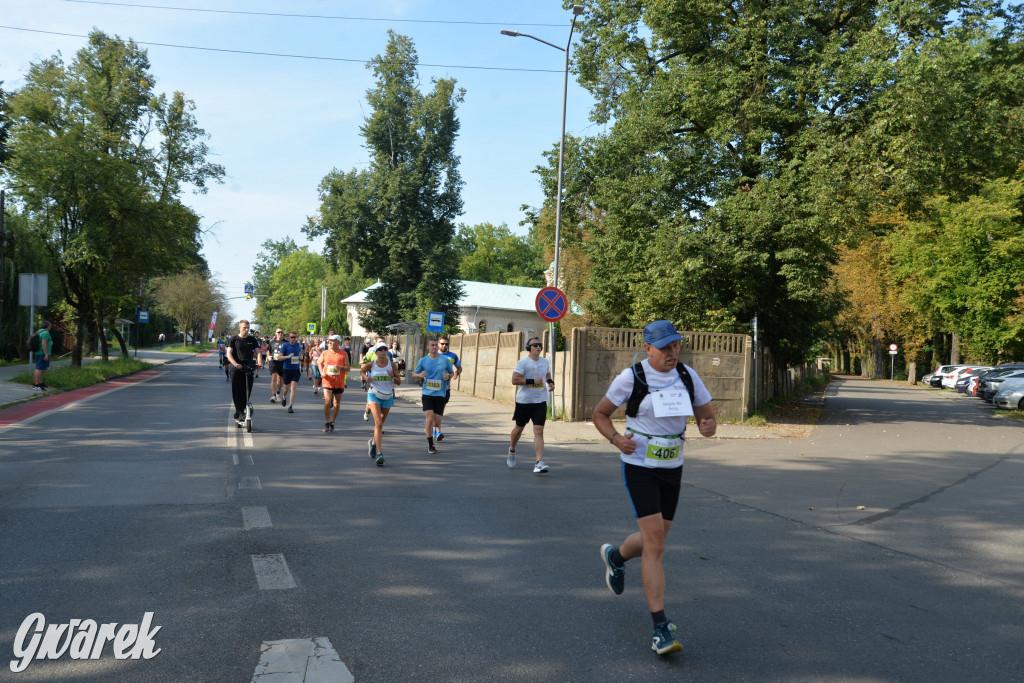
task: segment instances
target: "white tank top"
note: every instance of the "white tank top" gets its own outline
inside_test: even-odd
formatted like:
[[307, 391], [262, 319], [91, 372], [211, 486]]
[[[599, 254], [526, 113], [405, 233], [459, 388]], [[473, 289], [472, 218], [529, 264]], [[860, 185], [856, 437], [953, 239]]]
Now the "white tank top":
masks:
[[392, 396], [394, 392], [393, 376], [394, 372], [390, 359], [384, 367], [379, 366], [375, 359], [371, 366], [369, 373], [371, 384], [370, 390], [378, 397], [386, 399]]

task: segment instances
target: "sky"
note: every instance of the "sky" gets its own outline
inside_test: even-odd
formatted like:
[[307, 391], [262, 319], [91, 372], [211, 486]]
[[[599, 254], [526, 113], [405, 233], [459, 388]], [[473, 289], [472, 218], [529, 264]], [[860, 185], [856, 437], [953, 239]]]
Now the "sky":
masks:
[[[244, 300], [243, 292], [264, 240], [290, 238], [319, 252], [323, 242], [308, 242], [300, 227], [319, 209], [318, 185], [327, 172], [367, 167], [368, 155], [358, 129], [369, 112], [364, 93], [374, 85], [366, 61], [383, 52], [389, 29], [412, 38], [419, 57], [420, 90], [429, 92], [432, 78], [454, 78], [467, 93], [457, 112], [461, 128], [455, 151], [461, 158], [464, 210], [457, 222], [503, 224], [523, 235], [521, 205], [538, 206], [544, 201], [535, 168], [543, 163], [543, 152], [556, 145], [560, 136], [564, 57], [561, 51], [526, 37], [512, 38], [499, 34], [502, 28], [528, 33], [561, 47], [568, 41], [572, 13], [555, 0], [522, 0], [512, 3], [417, 0], [295, 0], [285, 3], [262, 0], [128, 0], [119, 3], [72, 0], [0, 0], [0, 80], [9, 92], [22, 86], [29, 64], [59, 54], [69, 64], [93, 28], [134, 41], [148, 52], [156, 93], [182, 92], [196, 104], [195, 116], [209, 136], [210, 160], [226, 167], [225, 183], [212, 185], [206, 195], [188, 194], [182, 200], [202, 216], [204, 255], [231, 300], [231, 318], [252, 317], [254, 302]], [[604, 129], [588, 120], [594, 99], [570, 77], [565, 131], [570, 135], [596, 135]]]

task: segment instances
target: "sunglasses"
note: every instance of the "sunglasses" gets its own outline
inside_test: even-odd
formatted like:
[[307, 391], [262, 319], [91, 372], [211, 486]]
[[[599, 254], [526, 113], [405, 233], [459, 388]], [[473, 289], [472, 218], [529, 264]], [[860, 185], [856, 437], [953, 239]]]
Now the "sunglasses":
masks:
[[289, 335], [289, 338], [291, 339], [295, 339], [298, 338], [294, 335]]
[[449, 344], [446, 342], [439, 342], [439, 345], [443, 346], [447, 346]]
[[543, 348], [543, 344], [539, 343], [532, 343], [528, 346], [533, 347]]

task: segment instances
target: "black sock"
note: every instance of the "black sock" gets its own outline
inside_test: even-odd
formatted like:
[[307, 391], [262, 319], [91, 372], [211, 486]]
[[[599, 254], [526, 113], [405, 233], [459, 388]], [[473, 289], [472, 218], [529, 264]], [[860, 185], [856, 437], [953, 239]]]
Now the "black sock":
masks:
[[620, 568], [624, 566], [626, 560], [620, 553], [618, 548], [614, 548], [610, 555], [610, 559], [613, 565]]
[[434, 445], [434, 441], [433, 437], [427, 437], [428, 443], [430, 447], [433, 447]]
[[668, 621], [667, 617], [664, 610], [659, 611], [651, 613], [652, 619], [655, 626]]

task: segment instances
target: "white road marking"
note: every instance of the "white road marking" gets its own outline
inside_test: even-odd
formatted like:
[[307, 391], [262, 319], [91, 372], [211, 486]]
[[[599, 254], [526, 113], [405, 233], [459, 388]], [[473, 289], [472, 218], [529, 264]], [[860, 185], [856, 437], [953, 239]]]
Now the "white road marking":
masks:
[[263, 506], [254, 506], [250, 507], [243, 507], [242, 512], [244, 527], [247, 530], [258, 528], [268, 528], [272, 526], [268, 510]]
[[263, 490], [258, 476], [253, 476], [251, 477], [242, 477], [238, 485], [238, 489]]
[[260, 590], [276, 590], [296, 588], [296, 584], [289, 570], [283, 554], [274, 554], [270, 555], [253, 555], [251, 558]]
[[253, 448], [253, 441], [251, 433], [247, 432], [242, 433], [244, 447], [251, 449]]
[[264, 641], [261, 650], [261, 657], [250, 683], [350, 683], [354, 683], [355, 679], [326, 637], [311, 639], [301, 639], [270, 641]]

